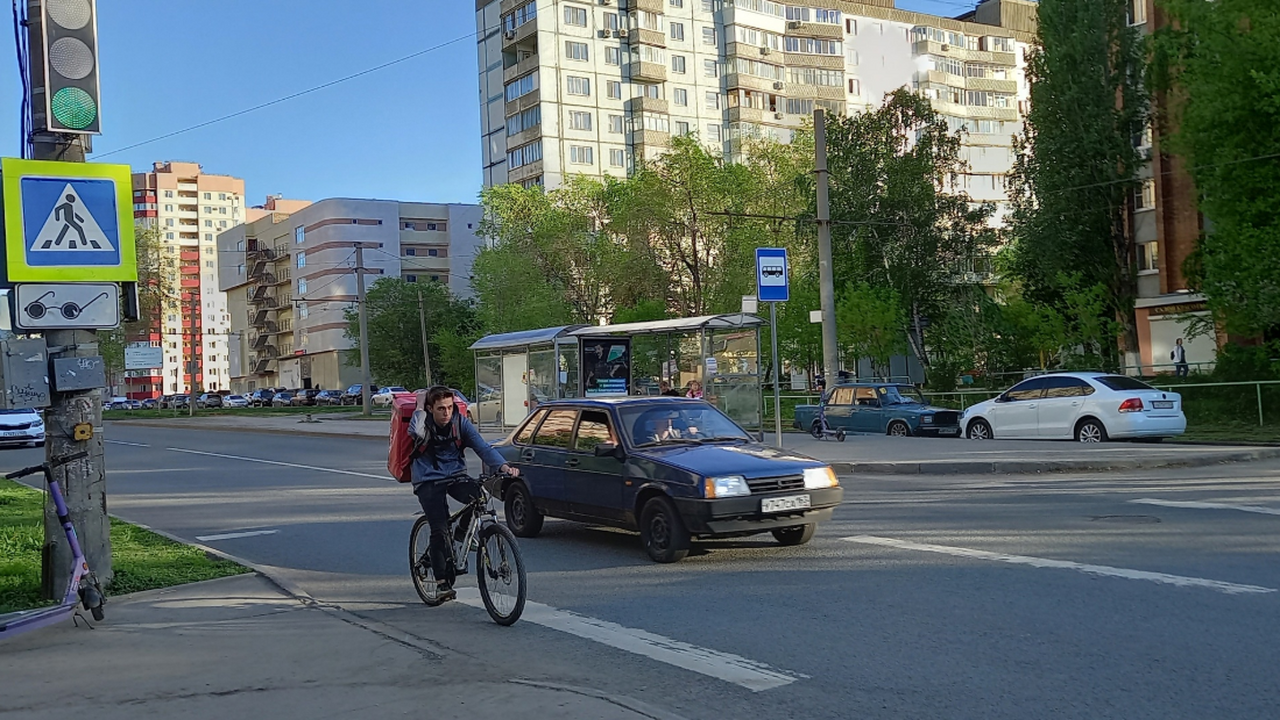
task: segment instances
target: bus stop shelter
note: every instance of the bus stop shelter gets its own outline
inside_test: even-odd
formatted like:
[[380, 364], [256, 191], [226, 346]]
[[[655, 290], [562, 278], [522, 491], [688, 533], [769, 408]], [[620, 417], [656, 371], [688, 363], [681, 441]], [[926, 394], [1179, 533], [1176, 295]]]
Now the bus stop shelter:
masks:
[[[683, 394], [699, 384], [704, 398], [748, 429], [762, 430], [762, 372], [759, 329], [765, 321], [751, 314], [737, 313], [601, 326], [576, 325], [491, 335], [480, 339], [469, 348], [475, 353], [477, 390], [475, 421], [487, 427], [513, 428], [541, 402], [549, 399], [612, 395], [658, 395], [660, 381], [668, 382]], [[583, 358], [604, 345], [625, 348], [621, 353], [611, 351], [612, 367], [626, 366], [626, 383], [611, 383], [608, 388], [585, 386], [592, 369], [583, 367]]]

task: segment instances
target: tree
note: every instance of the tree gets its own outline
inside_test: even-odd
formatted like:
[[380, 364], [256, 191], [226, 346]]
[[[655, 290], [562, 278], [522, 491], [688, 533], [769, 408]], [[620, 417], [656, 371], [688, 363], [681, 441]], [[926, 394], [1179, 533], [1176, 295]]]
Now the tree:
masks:
[[838, 334], [841, 343], [854, 358], [866, 358], [871, 360], [874, 374], [886, 379], [891, 357], [906, 350], [906, 317], [901, 299], [892, 287], [879, 287], [863, 282], [850, 284], [840, 298], [837, 307]]
[[[1127, 231], [1129, 212], [1143, 162], [1132, 139], [1147, 123], [1147, 99], [1143, 82], [1143, 48], [1138, 29], [1127, 24], [1128, 0], [1043, 0], [1039, 3], [1036, 45], [1029, 57], [1026, 74], [1030, 87], [1030, 108], [1010, 179], [1010, 196], [1013, 202], [1009, 267], [1029, 302], [1063, 308], [1068, 288], [1058, 281], [1069, 273], [1080, 273], [1082, 287], [1102, 286], [1106, 289], [1104, 311], [1117, 319], [1123, 327], [1123, 350], [1134, 354], [1138, 350], [1134, 303], [1136, 295], [1136, 260]], [[1116, 354], [1114, 341], [1103, 349], [1108, 357]]]
[[164, 290], [162, 277], [164, 262], [161, 252], [160, 231], [158, 227], [139, 224], [135, 226], [135, 240], [138, 281], [139, 316], [137, 321], [123, 323], [115, 329], [98, 333], [99, 350], [103, 358], [109, 386], [118, 384], [112, 380], [120, 377], [124, 371], [124, 353], [126, 345], [132, 342], [150, 342], [150, 334], [159, 330], [161, 312], [167, 296]]
[[[422, 297], [429, 337], [427, 343], [432, 358], [434, 381], [438, 383], [458, 383], [466, 386], [465, 369], [457, 359], [459, 339], [475, 335], [477, 327], [475, 311], [471, 304], [452, 297], [445, 285], [437, 283], [410, 283], [396, 277], [386, 277], [374, 282], [366, 294], [370, 371], [380, 384], [418, 388], [427, 386], [419, 312], [419, 297]], [[358, 342], [359, 334], [358, 308], [350, 308], [346, 313], [348, 338]], [[359, 345], [348, 351], [348, 364], [359, 365]], [[444, 365], [437, 367], [437, 358], [445, 359]]]
[[544, 275], [536, 266], [531, 264], [519, 245], [503, 245], [483, 249], [477, 255], [472, 268], [472, 284], [478, 303], [479, 326], [487, 333], [499, 333], [571, 324], [575, 321], [572, 308], [565, 299], [562, 288]]
[[835, 286], [865, 283], [892, 293], [902, 305], [909, 348], [924, 368], [930, 364], [924, 335], [926, 323], [942, 315], [955, 288], [959, 271], [965, 263], [985, 255], [994, 239], [986, 223], [993, 208], [976, 204], [956, 187], [956, 179], [962, 170], [959, 135], [948, 132], [947, 124], [925, 97], [900, 89], [888, 95], [884, 107], [858, 115], [834, 117], [827, 125]]
[[1193, 259], [1189, 280], [1205, 293], [1211, 310], [1229, 332], [1252, 336], [1280, 332], [1280, 160], [1280, 19], [1274, 0], [1159, 0], [1174, 22], [1160, 33], [1157, 42], [1156, 81], [1168, 98], [1169, 113], [1160, 119], [1163, 133], [1169, 133], [1172, 149], [1185, 157], [1199, 194], [1208, 229]]

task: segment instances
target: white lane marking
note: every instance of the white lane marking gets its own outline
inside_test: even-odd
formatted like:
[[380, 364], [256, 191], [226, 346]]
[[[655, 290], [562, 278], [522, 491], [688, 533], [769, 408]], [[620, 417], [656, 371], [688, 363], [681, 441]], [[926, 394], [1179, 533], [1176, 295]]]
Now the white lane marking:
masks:
[[127, 446], [147, 448], [151, 446], [149, 444], [124, 441], [108, 439], [104, 440], [107, 443]]
[[1132, 499], [1129, 503], [1150, 505], [1176, 508], [1199, 509], [1234, 510], [1245, 512], [1274, 515], [1280, 515], [1280, 509], [1263, 506], [1247, 505], [1238, 505], [1209, 502], [1187, 501], [1176, 501], [1151, 498]]
[[[639, 629], [631, 628], [533, 602], [527, 602], [520, 620], [530, 622], [721, 680], [758, 692], [787, 685], [805, 676], [783, 672], [743, 657], [696, 646]], [[469, 606], [483, 608], [478, 588], [458, 588], [458, 601]]]
[[170, 447], [165, 449], [174, 452], [236, 460], [322, 472], [385, 480], [390, 480], [389, 476], [337, 469], [262, 459], [256, 458]]
[[279, 531], [277, 530], [261, 530], [259, 531], [248, 531], [220, 534], [200, 536], [196, 536], [196, 540], [204, 542], [226, 540], [275, 534]]
[[1027, 565], [1042, 568], [1071, 569], [1090, 574], [1136, 580], [1143, 580], [1183, 587], [1201, 587], [1229, 594], [1258, 593], [1273, 593], [1276, 589], [1192, 577], [1090, 564], [992, 552], [974, 549], [912, 542], [888, 538], [862, 535], [842, 538], [843, 541], [902, 549], [945, 554], [954, 556]]

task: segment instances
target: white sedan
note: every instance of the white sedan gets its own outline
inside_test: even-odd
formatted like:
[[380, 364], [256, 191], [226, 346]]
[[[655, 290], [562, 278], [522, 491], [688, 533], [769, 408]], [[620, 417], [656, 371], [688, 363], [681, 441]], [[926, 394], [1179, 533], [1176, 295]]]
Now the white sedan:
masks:
[[249, 399], [241, 395], [229, 395], [224, 400], [224, 405], [229, 408], [245, 408], [249, 406]]
[[1101, 373], [1056, 373], [1027, 379], [995, 398], [975, 405], [965, 410], [960, 422], [966, 437], [978, 440], [993, 439], [1074, 439], [1080, 442], [1103, 442], [1109, 439], [1162, 438], [1181, 435], [1186, 429], [1180, 394], [1160, 390], [1132, 377]]
[[380, 389], [371, 396], [371, 405], [375, 407], [390, 407], [396, 394], [409, 392], [404, 387], [396, 386], [391, 387], [385, 387]]
[[26, 445], [32, 447], [39, 447], [45, 445], [46, 435], [44, 422], [39, 412], [33, 409], [9, 409], [0, 411], [0, 446]]

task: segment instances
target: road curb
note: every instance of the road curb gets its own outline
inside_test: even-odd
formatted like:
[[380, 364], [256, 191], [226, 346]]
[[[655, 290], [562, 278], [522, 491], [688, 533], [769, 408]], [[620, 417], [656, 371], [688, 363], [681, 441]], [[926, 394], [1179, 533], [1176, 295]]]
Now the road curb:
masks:
[[953, 461], [891, 462], [834, 462], [829, 465], [839, 474], [929, 475], [1077, 473], [1097, 471], [1151, 469], [1189, 467], [1206, 467], [1215, 465], [1280, 458], [1280, 448], [1268, 448], [1204, 457], [1149, 459], [1118, 459], [1101, 461], [1067, 460], [1028, 461], [1024, 460], [996, 461]]

